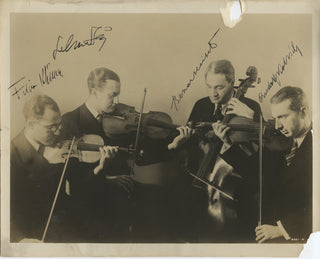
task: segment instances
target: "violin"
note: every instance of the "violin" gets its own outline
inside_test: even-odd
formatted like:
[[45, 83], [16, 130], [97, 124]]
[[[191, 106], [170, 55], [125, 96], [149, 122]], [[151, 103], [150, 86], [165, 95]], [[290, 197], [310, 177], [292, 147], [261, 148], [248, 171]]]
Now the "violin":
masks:
[[[80, 162], [93, 163], [97, 162], [101, 156], [99, 148], [104, 147], [104, 142], [102, 138], [98, 135], [91, 134], [87, 134], [75, 140], [71, 150], [70, 157], [78, 158]], [[68, 154], [69, 150], [71, 146], [72, 140], [65, 140], [58, 143], [54, 146], [45, 147], [44, 156], [50, 164], [64, 163]], [[135, 151], [130, 147], [116, 147], [121, 151], [131, 153]]]
[[[251, 142], [258, 143], [259, 139], [260, 123], [246, 117], [237, 116], [232, 118], [227, 123], [223, 123], [231, 129], [228, 133], [228, 136], [231, 142], [235, 144], [238, 144]], [[285, 151], [289, 149], [292, 145], [292, 139], [284, 136], [280, 131], [275, 129], [275, 120], [269, 120], [262, 123], [263, 139], [263, 143], [265, 147], [272, 151]], [[206, 127], [211, 127], [212, 122], [196, 122], [191, 124], [194, 129], [200, 129]], [[216, 137], [211, 130], [210, 134], [206, 134], [212, 138]]]
[[115, 139], [135, 133], [135, 149], [138, 150], [142, 148], [148, 153], [143, 157], [136, 154], [134, 163], [132, 163], [131, 172], [132, 178], [136, 181], [145, 184], [150, 184], [163, 186], [168, 184], [174, 180], [179, 174], [179, 168], [177, 160], [173, 160], [158, 161], [159, 156], [157, 150], [159, 144], [161, 146], [159, 153], [163, 152], [162, 145], [166, 143], [166, 139], [171, 136], [173, 131], [179, 132], [175, 129], [179, 126], [173, 124], [170, 116], [163, 112], [151, 111], [147, 113], [143, 113], [144, 99], [139, 113], [133, 107], [122, 103], [116, 104], [113, 113], [103, 114], [102, 121], [103, 129], [106, 136]]
[[[112, 138], [121, 135], [125, 135], [130, 134], [136, 132], [138, 127], [139, 121], [140, 113], [136, 111], [134, 107], [125, 104], [119, 103], [118, 105], [117, 103], [113, 112], [109, 114], [103, 114], [102, 123], [104, 132], [107, 136]], [[163, 139], [167, 138], [174, 128], [176, 130], [176, 125], [172, 124], [172, 120], [170, 116], [163, 112], [150, 111], [150, 112], [141, 114], [141, 124], [140, 133], [152, 139]]]

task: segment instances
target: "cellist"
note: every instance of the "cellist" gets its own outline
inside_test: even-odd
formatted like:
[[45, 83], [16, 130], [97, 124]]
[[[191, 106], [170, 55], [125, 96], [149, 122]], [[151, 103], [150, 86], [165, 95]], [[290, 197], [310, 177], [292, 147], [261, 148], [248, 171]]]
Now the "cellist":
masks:
[[[234, 114], [234, 115], [246, 117], [255, 121], [259, 121], [260, 108], [259, 104], [251, 99], [242, 96], [240, 99], [233, 98], [235, 78], [235, 73], [234, 68], [231, 62], [227, 60], [218, 60], [210, 63], [205, 74], [205, 80], [208, 92], [208, 96], [201, 99], [196, 102], [189, 117], [189, 121], [198, 122], [204, 121], [207, 122], [217, 122], [215, 129], [220, 126], [219, 122], [223, 119], [225, 115]], [[237, 208], [237, 214], [244, 219], [250, 219], [249, 222], [237, 222], [235, 227], [226, 223], [224, 227], [224, 236], [219, 235], [218, 241], [247, 241], [248, 238], [254, 240], [254, 238], [249, 236], [249, 231], [245, 233], [247, 226], [256, 222], [251, 218], [244, 215], [248, 209], [253, 210], [248, 203], [239, 203], [240, 208]], [[197, 200], [207, 200], [206, 207], [208, 209], [209, 215], [214, 214], [212, 197], [214, 190], [210, 187], [208, 190], [208, 195], [206, 198], [200, 197], [204, 193], [195, 189], [194, 191], [198, 197], [194, 202], [198, 207], [199, 201]], [[237, 168], [234, 168], [229, 164], [220, 156], [218, 156], [214, 170], [214, 171], [221, 170], [237, 171]], [[211, 231], [209, 230], [208, 236], [202, 237], [206, 240], [216, 240], [215, 231], [213, 228]], [[226, 150], [226, 144], [222, 147], [221, 154]], [[251, 151], [245, 147], [247, 146], [242, 146], [247, 152]], [[203, 207], [197, 209], [204, 211]], [[203, 141], [199, 143], [203, 146]], [[204, 231], [209, 227], [204, 227]], [[247, 181], [247, 187], [249, 184]], [[203, 235], [201, 232], [199, 235]]]

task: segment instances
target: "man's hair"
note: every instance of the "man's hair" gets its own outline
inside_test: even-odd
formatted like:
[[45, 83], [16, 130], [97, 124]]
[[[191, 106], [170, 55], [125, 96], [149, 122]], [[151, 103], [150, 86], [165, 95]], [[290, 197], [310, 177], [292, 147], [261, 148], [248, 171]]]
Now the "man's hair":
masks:
[[39, 120], [43, 117], [45, 110], [47, 107], [56, 112], [60, 113], [59, 107], [58, 106], [56, 102], [50, 97], [46, 95], [40, 94], [36, 94], [27, 101], [24, 106], [23, 113], [26, 121], [27, 121], [31, 119]]
[[278, 91], [278, 92], [274, 94], [270, 101], [273, 104], [277, 104], [282, 102], [286, 100], [290, 100], [290, 107], [289, 105], [290, 110], [298, 112], [301, 108], [303, 106], [308, 107], [307, 99], [305, 94], [302, 89], [298, 87], [286, 86], [282, 88]]
[[90, 72], [90, 73], [87, 80], [90, 94], [92, 91], [92, 89], [101, 89], [107, 80], [113, 80], [119, 82], [120, 82], [120, 79], [118, 75], [114, 72], [104, 67], [100, 67], [102, 68], [97, 68]]
[[235, 81], [235, 77], [234, 68], [231, 62], [227, 60], [218, 60], [210, 63], [205, 74], [205, 79], [207, 78], [207, 74], [209, 73], [220, 74], [224, 74], [228, 83], [234, 82]]

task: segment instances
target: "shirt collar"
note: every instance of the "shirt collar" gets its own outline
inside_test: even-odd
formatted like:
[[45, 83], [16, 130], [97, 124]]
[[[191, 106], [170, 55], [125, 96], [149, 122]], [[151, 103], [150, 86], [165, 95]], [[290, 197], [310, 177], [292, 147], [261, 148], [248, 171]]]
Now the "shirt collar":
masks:
[[[227, 110], [228, 104], [228, 102], [231, 100], [232, 96], [229, 101], [225, 102], [227, 103], [221, 104], [215, 103], [214, 112], [215, 113], [219, 105], [221, 105], [221, 111], [222, 115], [226, 115], [225, 114]], [[209, 97], [210, 101], [211, 101], [211, 100]]]
[[36, 141], [32, 139], [30, 135], [28, 135], [26, 130], [24, 130], [24, 134], [29, 143], [33, 146], [36, 151], [38, 151], [40, 146], [40, 144], [36, 142]]
[[87, 108], [94, 117], [95, 118], [97, 118], [99, 114], [99, 112], [98, 112], [91, 106], [90, 105], [88, 102], [85, 102], [85, 104]]
[[228, 102], [224, 104], [215, 104], [214, 109], [214, 113], [216, 113], [216, 109], [217, 110], [219, 105], [221, 105], [221, 111], [222, 115], [225, 115], [228, 105]]

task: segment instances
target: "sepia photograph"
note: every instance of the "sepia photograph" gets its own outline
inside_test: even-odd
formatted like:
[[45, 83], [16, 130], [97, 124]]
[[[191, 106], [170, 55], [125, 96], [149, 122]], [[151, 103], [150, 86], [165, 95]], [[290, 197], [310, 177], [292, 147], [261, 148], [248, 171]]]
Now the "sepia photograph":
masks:
[[[1, 118], [1, 248], [3, 256], [206, 256], [298, 256], [312, 233], [319, 230], [319, 160], [319, 117], [316, 104], [319, 93], [319, 50], [315, 14], [310, 4], [301, 3], [285, 10], [272, 1], [265, 5], [240, 0], [209, 3], [203, 0], [200, 7], [192, 1], [165, 6], [158, 1], [152, 4], [128, 2], [95, 5], [34, 3], [15, 5], [6, 4], [5, 29], [2, 33], [2, 49]], [[238, 11], [238, 16], [228, 16], [231, 9]]]

